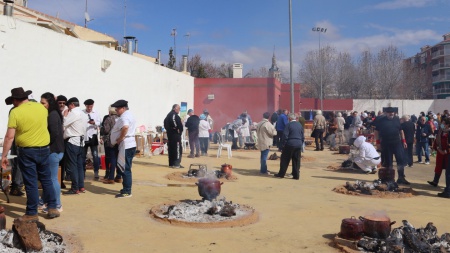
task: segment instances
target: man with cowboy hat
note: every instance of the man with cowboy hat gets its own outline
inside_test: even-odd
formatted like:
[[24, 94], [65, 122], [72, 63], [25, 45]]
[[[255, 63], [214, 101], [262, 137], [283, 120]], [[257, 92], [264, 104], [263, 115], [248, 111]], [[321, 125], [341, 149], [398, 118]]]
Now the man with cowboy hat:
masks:
[[8, 128], [5, 136], [2, 157], [2, 168], [5, 169], [8, 164], [7, 154], [11, 147], [13, 140], [15, 139], [18, 151], [18, 158], [26, 190], [27, 199], [26, 214], [19, 218], [21, 221], [38, 221], [38, 215], [37, 213], [39, 200], [38, 183], [38, 179], [40, 180], [45, 196], [48, 201], [48, 209], [47, 217], [52, 218], [59, 217], [60, 213], [56, 208], [56, 199], [52, 181], [48, 158], [50, 154], [50, 150], [49, 146], [50, 140], [50, 136], [47, 127], [47, 123], [48, 111], [42, 104], [28, 101], [28, 96], [32, 93], [29, 89], [26, 93], [22, 87], [11, 89], [11, 95], [5, 99], [7, 105], [13, 104], [14, 108], [10, 113], [8, 121]]

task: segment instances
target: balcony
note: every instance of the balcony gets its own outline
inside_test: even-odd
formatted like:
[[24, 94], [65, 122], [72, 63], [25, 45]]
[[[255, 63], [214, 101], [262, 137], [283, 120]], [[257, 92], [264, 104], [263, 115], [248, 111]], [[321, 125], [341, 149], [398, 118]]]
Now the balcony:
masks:
[[[431, 55], [432, 59], [438, 58], [443, 56], [450, 55], [449, 52], [445, 52], [445, 51], [446, 50], [442, 49], [440, 50], [439, 50], [435, 52], [434, 51]], [[449, 51], [448, 49], [447, 51]]]
[[445, 68], [450, 68], [450, 63], [438, 63], [440, 64], [436, 64], [432, 66], [432, 71], [434, 71]]
[[438, 76], [434, 76], [432, 77], [432, 81], [433, 83], [437, 82], [450, 81], [450, 75], [445, 76], [443, 75], [436, 75]]

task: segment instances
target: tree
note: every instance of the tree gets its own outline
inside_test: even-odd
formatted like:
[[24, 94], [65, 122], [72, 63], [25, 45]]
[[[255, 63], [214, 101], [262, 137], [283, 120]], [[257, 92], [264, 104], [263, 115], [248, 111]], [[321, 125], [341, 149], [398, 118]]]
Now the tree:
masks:
[[377, 56], [374, 66], [376, 79], [377, 88], [379, 89], [379, 98], [385, 99], [398, 98], [400, 94], [395, 94], [394, 91], [400, 86], [403, 75], [403, 62], [404, 54], [396, 47], [392, 45], [384, 49], [381, 49]]
[[174, 49], [170, 48], [169, 53], [169, 60], [167, 64], [168, 68], [175, 69], [176, 61], [176, 60], [173, 54], [173, 50]]
[[375, 79], [374, 66], [374, 60], [372, 55], [370, 51], [363, 51], [357, 61], [357, 72], [356, 76], [358, 85], [361, 92], [358, 97], [372, 99], [376, 98], [377, 94], [377, 88]]
[[427, 75], [426, 70], [419, 65], [412, 65], [405, 62], [404, 67], [402, 83], [400, 89], [405, 99], [426, 99], [432, 97], [431, 81], [429, 75]]
[[312, 95], [314, 97], [320, 97], [321, 91], [322, 89], [323, 98], [327, 98], [327, 94], [333, 93], [333, 81], [335, 73], [335, 67], [336, 49], [330, 46], [325, 47], [320, 49], [321, 50], [310, 51], [307, 53], [305, 58], [303, 62], [303, 66], [299, 73], [299, 79], [303, 82], [304, 90], [309, 94], [303, 94], [302, 96]]
[[336, 62], [336, 70], [335, 83], [334, 85], [336, 90], [335, 91], [337, 98], [358, 98], [361, 88], [360, 82], [357, 82], [357, 73], [356, 68], [353, 63], [351, 57], [349, 53], [339, 53]]

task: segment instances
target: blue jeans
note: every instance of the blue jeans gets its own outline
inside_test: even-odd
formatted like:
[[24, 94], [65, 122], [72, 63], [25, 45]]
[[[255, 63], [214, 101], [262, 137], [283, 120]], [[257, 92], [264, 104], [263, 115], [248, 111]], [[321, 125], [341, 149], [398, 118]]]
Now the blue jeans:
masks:
[[424, 150], [425, 154], [425, 162], [429, 162], [430, 160], [429, 147], [428, 142], [417, 142], [416, 145], [416, 152], [418, 157], [418, 161], [421, 162], [422, 160], [422, 149]]
[[71, 189], [74, 191], [78, 191], [79, 189], [84, 188], [84, 171], [83, 160], [84, 156], [83, 151], [84, 153], [83, 147], [74, 145], [68, 142], [67, 142], [65, 147], [66, 151], [65, 153], [66, 165], [69, 170], [71, 174], [71, 178], [72, 182]]
[[[50, 153], [49, 158], [49, 165], [51, 173], [51, 178], [55, 194], [56, 202], [57, 207], [61, 206], [60, 193], [61, 195], [61, 187], [58, 178], [59, 161], [60, 162], [62, 158], [64, 153]], [[47, 199], [43, 198], [44, 203], [48, 203]], [[45, 197], [45, 192], [44, 195]]]
[[118, 170], [118, 175], [119, 173], [122, 177], [123, 181], [122, 180], [123, 188], [120, 192], [120, 193], [125, 194], [131, 194], [132, 182], [132, 173], [131, 171], [132, 161], [136, 151], [136, 147], [133, 148], [130, 148], [125, 150], [125, 169], [123, 173], [122, 171]]
[[268, 149], [264, 150], [259, 152], [261, 153], [260, 160], [260, 165], [261, 163], [260, 169], [260, 173], [264, 173], [263, 174], [267, 173], [268, 169], [267, 171], [267, 158], [270, 150]]
[[26, 215], [36, 215], [39, 201], [38, 180], [40, 181], [43, 189], [45, 199], [47, 200], [48, 208], [52, 209], [56, 207], [56, 200], [51, 177], [51, 172], [49, 168], [49, 161], [50, 149], [47, 145], [46, 147], [32, 148], [17, 148], [18, 151], [19, 165], [21, 169], [27, 197]]
[[89, 146], [85, 145], [84, 148], [84, 152], [83, 167], [85, 172], [86, 158], [88, 149], [90, 146], [91, 154], [93, 158], [94, 174], [97, 175], [98, 175], [99, 169], [99, 160], [98, 151], [98, 147], [97, 145]]

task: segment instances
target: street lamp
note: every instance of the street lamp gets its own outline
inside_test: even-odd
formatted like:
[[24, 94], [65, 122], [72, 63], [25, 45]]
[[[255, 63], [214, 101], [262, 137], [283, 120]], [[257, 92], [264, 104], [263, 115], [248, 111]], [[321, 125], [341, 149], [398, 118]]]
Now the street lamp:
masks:
[[185, 38], [186, 36], [188, 41], [187, 52], [187, 56], [189, 59], [189, 45], [190, 37], [190, 33], [186, 33], [184, 36]]
[[292, 2], [293, 1], [289, 0], [289, 31], [290, 57], [290, 82], [291, 102], [291, 112], [294, 113], [294, 93], [293, 74], [293, 61], [292, 42]]
[[175, 63], [176, 63], [177, 56], [176, 49], [176, 34], [177, 36], [176, 28], [173, 28], [171, 33], [171, 37], [172, 35], [174, 38], [174, 47]]
[[320, 74], [320, 102], [321, 110], [323, 110], [323, 87], [322, 83], [323, 65], [322, 56], [320, 40], [321, 33], [326, 33], [327, 29], [328, 28], [314, 27], [312, 29], [313, 32], [319, 32], [319, 56]]

